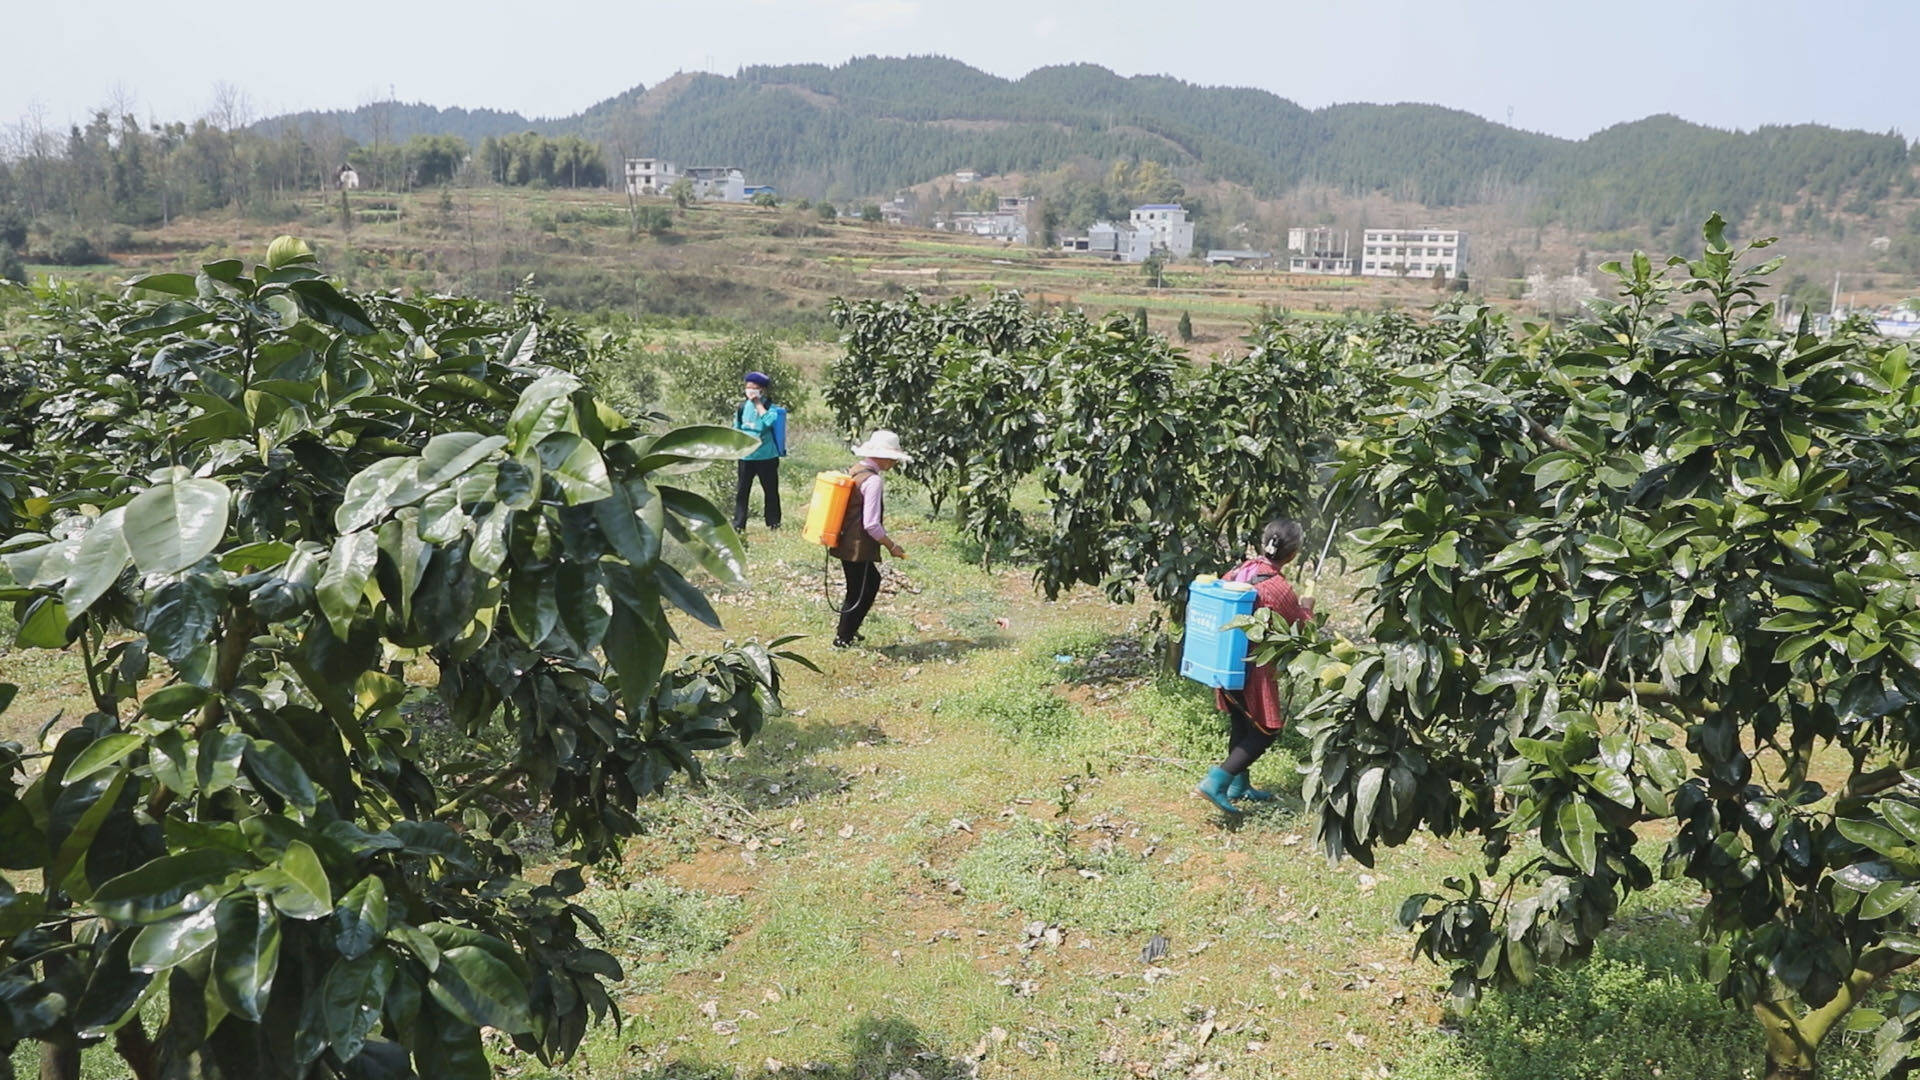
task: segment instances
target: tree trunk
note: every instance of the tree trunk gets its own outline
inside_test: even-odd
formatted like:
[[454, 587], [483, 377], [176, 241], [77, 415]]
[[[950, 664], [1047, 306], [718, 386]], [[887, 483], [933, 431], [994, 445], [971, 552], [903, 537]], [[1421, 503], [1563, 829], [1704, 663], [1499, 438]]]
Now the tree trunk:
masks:
[[63, 1024], [55, 1027], [42, 1042], [41, 1049], [40, 1080], [81, 1080], [81, 1055], [77, 1039], [69, 1026]]
[[1806, 1035], [1788, 1009], [1780, 1003], [1762, 1002], [1754, 1005], [1754, 1011], [1764, 1030], [1766, 1071], [1764, 1080], [1811, 1080], [1815, 1076], [1817, 1045], [1807, 1041]]

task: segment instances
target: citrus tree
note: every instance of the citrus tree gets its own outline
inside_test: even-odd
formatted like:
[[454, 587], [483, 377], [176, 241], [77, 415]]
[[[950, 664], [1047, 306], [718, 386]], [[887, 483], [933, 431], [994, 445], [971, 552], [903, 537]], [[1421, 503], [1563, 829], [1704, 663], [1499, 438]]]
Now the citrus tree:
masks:
[[[1331, 444], [1331, 426], [1350, 408], [1355, 380], [1341, 360], [1360, 335], [1269, 326], [1258, 329], [1245, 353], [1203, 366], [1120, 316], [1095, 321], [1075, 312], [1038, 313], [1004, 293], [978, 305], [961, 299], [935, 308], [916, 299], [835, 306], [847, 352], [831, 369], [827, 397], [845, 427], [894, 426], [924, 459], [905, 467], [940, 499], [952, 499], [959, 525], [989, 553], [1032, 561], [1037, 585], [1050, 598], [1077, 585], [1098, 586], [1115, 599], [1131, 599], [1142, 586], [1178, 621], [1189, 580], [1234, 559], [1266, 515], [1315, 513], [1319, 474], [1313, 458]], [[1015, 492], [1030, 481], [1042, 492], [1040, 513], [1025, 515], [1015, 507]]]
[[1826, 341], [1779, 331], [1761, 290], [1778, 261], [1753, 266], [1713, 217], [1702, 258], [1657, 270], [1644, 255], [1606, 268], [1619, 277], [1621, 296], [1563, 332], [1512, 334], [1494, 312], [1466, 307], [1442, 318], [1441, 345], [1412, 365], [1383, 368], [1384, 396], [1340, 446], [1340, 482], [1371, 494], [1382, 520], [1353, 534], [1351, 550], [1367, 580], [1361, 640], [1335, 641], [1317, 630], [1256, 629], [1259, 659], [1287, 662], [1328, 689], [1299, 718], [1312, 750], [1304, 791], [1325, 853], [1363, 859], [1422, 830], [1479, 837], [1487, 869], [1408, 900], [1400, 915], [1419, 932], [1418, 951], [1451, 967], [1454, 996], [1468, 1007], [1484, 986], [1531, 981], [1538, 965], [1585, 956], [1627, 897], [1663, 877], [1697, 887], [1702, 954], [1723, 995], [1752, 1009], [1765, 1034], [1767, 1076], [1776, 1080], [1813, 1076], [1820, 1043], [1844, 1021], [1879, 1030], [1883, 1070], [1901, 1076], [1915, 1064], [1920, 1002], [1899, 994], [1881, 1015], [1860, 1002], [1920, 954], [1920, 386], [1907, 347], [1845, 334]]
[[[39, 744], [0, 743], [0, 949], [0, 1050], [37, 1040], [48, 1080], [78, 1077], [79, 1049], [108, 1040], [135, 1077], [489, 1077], [483, 1028], [550, 1062], [569, 1056], [590, 1022], [614, 1013], [606, 985], [622, 975], [578, 895], [583, 866], [635, 830], [635, 802], [699, 767], [698, 753], [752, 737], [776, 699], [784, 640], [677, 658], [669, 608], [716, 627], [715, 611], [682, 569], [738, 579], [742, 552], [722, 513], [672, 479], [749, 449], [751, 440], [722, 427], [668, 429], [610, 410], [553, 359], [579, 359], [582, 339], [537, 308], [502, 309], [470, 300], [346, 296], [320, 274], [305, 244], [282, 237], [258, 267], [231, 260], [133, 281], [126, 298], [90, 306], [47, 306], [45, 336], [15, 357], [35, 386], [6, 417], [0, 479], [11, 523], [0, 545], [0, 599], [13, 602], [20, 646], [79, 651], [86, 679], [84, 711], [44, 718]], [[550, 817], [562, 864], [540, 884], [526, 879], [514, 842], [523, 822]]]

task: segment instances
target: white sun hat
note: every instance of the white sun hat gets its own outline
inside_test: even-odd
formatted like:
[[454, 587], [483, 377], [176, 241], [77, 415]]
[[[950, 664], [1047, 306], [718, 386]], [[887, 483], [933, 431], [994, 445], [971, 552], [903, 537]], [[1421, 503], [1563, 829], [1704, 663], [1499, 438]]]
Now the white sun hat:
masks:
[[867, 441], [852, 447], [853, 452], [864, 457], [885, 458], [908, 463], [913, 460], [912, 456], [901, 448], [899, 437], [895, 432], [885, 429], [877, 429]]

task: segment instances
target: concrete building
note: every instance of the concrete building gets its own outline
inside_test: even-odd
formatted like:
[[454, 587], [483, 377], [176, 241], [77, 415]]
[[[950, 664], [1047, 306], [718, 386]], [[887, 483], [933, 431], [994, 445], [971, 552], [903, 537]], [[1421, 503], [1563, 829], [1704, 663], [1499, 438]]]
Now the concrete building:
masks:
[[693, 184], [696, 197], [703, 200], [739, 203], [747, 201], [746, 184], [743, 170], [737, 167], [710, 167], [690, 167], [685, 170], [685, 175]]
[[1254, 250], [1230, 249], [1210, 249], [1205, 256], [1206, 262], [1212, 266], [1258, 266], [1273, 259], [1273, 252]]
[[1059, 241], [1060, 250], [1095, 255], [1113, 261], [1144, 263], [1154, 251], [1154, 235], [1150, 230], [1104, 221], [1096, 221], [1083, 236], [1062, 236]]
[[[951, 214], [947, 220], [936, 223], [936, 228], [991, 238], [1018, 244], [1027, 244], [1030, 238], [1029, 213], [1033, 201], [1032, 197], [1018, 196], [999, 196], [994, 211], [964, 211]], [[883, 220], [887, 212], [887, 206], [882, 206]]]
[[1155, 250], [1164, 251], [1176, 258], [1186, 258], [1192, 253], [1194, 227], [1187, 219], [1186, 211], [1180, 204], [1146, 204], [1135, 208], [1131, 211], [1130, 223], [1135, 230], [1149, 232], [1151, 247]]
[[1464, 231], [1433, 226], [1412, 228], [1365, 229], [1359, 261], [1362, 276], [1394, 276], [1431, 277], [1437, 269], [1450, 278], [1460, 278], [1468, 263], [1468, 234]]
[[634, 195], [665, 195], [680, 178], [688, 179], [693, 186], [695, 198], [708, 201], [745, 202], [750, 197], [742, 168], [727, 166], [701, 166], [682, 168], [673, 162], [652, 158], [626, 159], [624, 173], [628, 193]]
[[1351, 276], [1356, 268], [1349, 249], [1350, 232], [1323, 226], [1290, 228], [1288, 234], [1289, 272]]
[[646, 158], [631, 158], [625, 160], [624, 173], [627, 191], [632, 195], [663, 195], [680, 176], [679, 167], [674, 163], [662, 159]]

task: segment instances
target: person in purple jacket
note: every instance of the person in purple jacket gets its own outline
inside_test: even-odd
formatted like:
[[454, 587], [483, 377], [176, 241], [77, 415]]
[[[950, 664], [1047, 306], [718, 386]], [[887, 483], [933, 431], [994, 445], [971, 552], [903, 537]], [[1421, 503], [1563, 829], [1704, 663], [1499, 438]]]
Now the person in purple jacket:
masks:
[[898, 558], [906, 558], [905, 549], [888, 535], [884, 526], [884, 497], [885, 473], [899, 463], [910, 461], [912, 456], [902, 449], [898, 435], [890, 430], [877, 429], [867, 441], [852, 448], [861, 459], [848, 471], [855, 483], [846, 508], [840, 535], [831, 552], [841, 560], [846, 582], [846, 598], [841, 608], [833, 645], [838, 648], [848, 648], [863, 637], [858, 633], [881, 588], [880, 553], [884, 549]]

